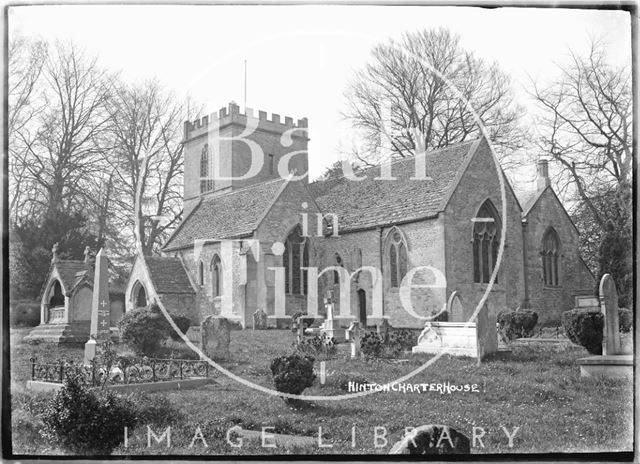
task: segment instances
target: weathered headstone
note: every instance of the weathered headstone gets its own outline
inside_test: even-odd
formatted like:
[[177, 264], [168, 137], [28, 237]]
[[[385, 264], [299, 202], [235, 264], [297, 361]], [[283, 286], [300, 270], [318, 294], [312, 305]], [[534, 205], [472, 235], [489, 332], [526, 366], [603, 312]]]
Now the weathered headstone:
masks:
[[109, 289], [108, 259], [102, 248], [96, 256], [94, 278], [91, 314], [90, 335], [90, 339], [85, 345], [85, 355], [84, 359], [85, 363], [89, 363], [95, 355], [97, 346], [110, 339], [110, 312]]
[[489, 309], [485, 303], [478, 313], [476, 320], [477, 359], [478, 366], [486, 356], [490, 354], [498, 351], [497, 329], [496, 324], [496, 317], [489, 314]]
[[447, 311], [449, 315], [448, 321], [452, 322], [464, 322], [464, 313], [461, 299], [457, 291], [454, 291], [450, 296], [447, 303]]
[[351, 357], [352, 359], [360, 357], [360, 342], [362, 333], [360, 322], [356, 321], [351, 323], [350, 327], [347, 329], [346, 336], [351, 345]]
[[267, 328], [267, 316], [266, 312], [259, 308], [253, 313], [253, 330], [263, 330]]
[[615, 283], [610, 274], [605, 274], [601, 280], [599, 288], [600, 305], [604, 318], [604, 326], [602, 348], [603, 355], [611, 355], [622, 354], [619, 330], [618, 301], [618, 297]]
[[469, 438], [451, 427], [444, 425], [424, 425], [413, 429], [391, 448], [390, 454], [410, 454], [414, 455], [429, 454], [470, 454], [470, 442]]
[[389, 331], [391, 327], [391, 326], [386, 318], [383, 318], [381, 322], [377, 325], [377, 334], [386, 342], [388, 341], [389, 337]]
[[231, 324], [227, 319], [221, 316], [211, 315], [204, 319], [201, 325], [202, 348], [205, 354], [212, 359], [225, 359], [229, 357], [229, 351]]

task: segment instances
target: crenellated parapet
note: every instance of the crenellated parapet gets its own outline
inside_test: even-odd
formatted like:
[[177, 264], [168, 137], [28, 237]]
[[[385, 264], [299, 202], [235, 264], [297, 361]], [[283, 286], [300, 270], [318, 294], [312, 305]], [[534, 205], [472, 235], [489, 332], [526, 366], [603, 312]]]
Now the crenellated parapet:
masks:
[[[244, 113], [240, 112], [240, 108], [236, 103], [232, 102], [227, 107], [223, 107], [219, 111], [195, 120], [184, 122], [184, 142], [203, 135], [214, 129], [219, 130], [231, 124], [235, 124], [246, 127], [249, 120], [257, 124], [256, 130], [264, 131], [278, 134], [282, 134], [292, 129], [304, 129], [308, 128], [308, 118], [299, 118], [295, 124], [293, 117], [285, 116], [283, 121], [281, 121], [281, 115], [274, 113], [270, 115], [264, 111], [258, 111], [257, 118], [252, 108], [246, 108]], [[308, 139], [307, 131], [303, 130], [299, 130], [292, 133], [292, 137], [296, 137]]]

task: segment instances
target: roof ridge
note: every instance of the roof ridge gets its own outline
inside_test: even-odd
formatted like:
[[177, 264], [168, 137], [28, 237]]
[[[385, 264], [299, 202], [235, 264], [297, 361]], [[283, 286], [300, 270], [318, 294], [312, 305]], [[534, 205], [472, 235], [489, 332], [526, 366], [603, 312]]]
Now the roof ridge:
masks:
[[283, 182], [289, 179], [279, 177], [278, 178], [257, 183], [238, 188], [238, 189], [216, 195], [214, 195], [207, 197], [202, 197], [202, 202], [208, 201], [222, 197], [232, 195], [237, 193], [242, 192], [255, 188], [269, 184], [277, 182]]
[[[423, 156], [425, 157], [430, 156], [442, 151], [454, 148], [459, 147], [465, 144], [471, 144], [476, 142], [483, 137], [477, 137], [477, 138], [459, 142], [432, 150], [423, 152], [421, 154], [394, 160], [389, 163], [391, 166], [414, 159], [418, 156]], [[325, 182], [336, 181], [347, 178], [343, 173], [342, 175], [329, 179], [318, 179], [310, 183], [309, 185], [318, 184]], [[376, 168], [380, 168], [384, 163], [381, 163], [363, 168], [359, 173], [365, 173], [365, 172]]]

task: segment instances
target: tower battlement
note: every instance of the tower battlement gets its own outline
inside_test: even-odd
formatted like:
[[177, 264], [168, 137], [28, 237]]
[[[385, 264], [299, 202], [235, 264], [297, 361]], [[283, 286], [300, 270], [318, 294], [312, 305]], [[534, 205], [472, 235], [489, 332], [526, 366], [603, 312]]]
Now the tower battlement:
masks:
[[[252, 108], [246, 107], [244, 113], [240, 112], [240, 108], [236, 103], [232, 102], [226, 107], [224, 107], [216, 112], [193, 121], [185, 121], [183, 130], [184, 142], [206, 134], [213, 129], [220, 129], [228, 125], [235, 124], [246, 126], [248, 119], [257, 120], [257, 130], [261, 130], [281, 134], [292, 129], [304, 129], [308, 128], [308, 118], [299, 118], [295, 124], [293, 117], [285, 116], [283, 123], [279, 114], [273, 113], [270, 115], [264, 111], [258, 111], [258, 116], [256, 117]], [[301, 130], [292, 132], [292, 137], [298, 137], [308, 139], [306, 131]]]

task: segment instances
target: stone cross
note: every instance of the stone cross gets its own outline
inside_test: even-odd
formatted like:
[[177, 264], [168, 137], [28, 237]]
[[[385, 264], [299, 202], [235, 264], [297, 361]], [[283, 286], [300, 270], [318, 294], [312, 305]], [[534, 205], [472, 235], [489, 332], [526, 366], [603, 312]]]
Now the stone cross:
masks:
[[350, 327], [346, 330], [346, 338], [350, 341], [351, 347], [351, 357], [352, 359], [360, 357], [360, 341], [362, 333], [360, 325], [360, 322], [356, 321], [351, 323]]
[[53, 244], [52, 251], [52, 262], [58, 262], [59, 258], [58, 257], [58, 253], [59, 245], [57, 242]]
[[87, 266], [89, 264], [90, 260], [90, 247], [88, 246], [86, 246], [84, 252], [84, 262]]
[[498, 351], [498, 346], [496, 322], [496, 317], [489, 314], [489, 309], [485, 303], [477, 315], [476, 322], [477, 365], [480, 365], [483, 359], [490, 354]]
[[92, 360], [91, 351], [95, 355], [96, 344], [100, 344], [109, 339], [110, 335], [110, 312], [109, 289], [108, 258], [101, 248], [96, 257], [91, 313], [90, 333], [93, 339], [88, 341], [85, 345], [85, 362]]
[[615, 283], [610, 274], [606, 274], [602, 277], [599, 288], [600, 307], [604, 317], [604, 326], [602, 346], [602, 355], [613, 355], [622, 354], [619, 330], [618, 301], [618, 297]]

